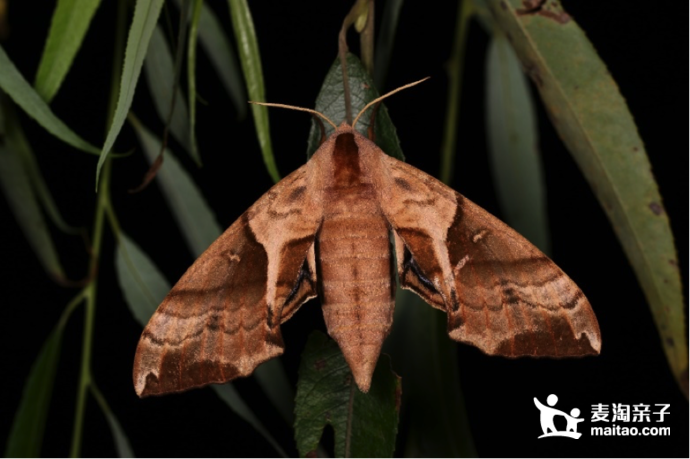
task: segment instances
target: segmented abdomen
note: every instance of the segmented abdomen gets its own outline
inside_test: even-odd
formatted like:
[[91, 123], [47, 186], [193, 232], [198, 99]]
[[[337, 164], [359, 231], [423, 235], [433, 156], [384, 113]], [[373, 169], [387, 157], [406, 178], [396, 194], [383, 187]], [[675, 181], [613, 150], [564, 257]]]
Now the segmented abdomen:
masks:
[[379, 210], [371, 184], [358, 184], [353, 186], [327, 190], [323, 224], [317, 238], [316, 253], [317, 275], [324, 316], [329, 333], [339, 344], [354, 372], [358, 366], [365, 373], [372, 372], [383, 340], [388, 333], [392, 322], [395, 290], [395, 276], [392, 270], [391, 250], [388, 225]]

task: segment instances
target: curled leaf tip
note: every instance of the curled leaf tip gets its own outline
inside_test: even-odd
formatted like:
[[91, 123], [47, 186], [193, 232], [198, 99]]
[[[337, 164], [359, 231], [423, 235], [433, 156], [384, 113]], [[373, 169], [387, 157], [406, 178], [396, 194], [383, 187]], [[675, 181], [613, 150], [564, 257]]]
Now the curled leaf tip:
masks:
[[131, 194], [135, 194], [140, 192], [144, 190], [156, 176], [161, 167], [163, 163], [164, 157], [164, 149], [157, 157], [154, 161], [145, 175], [141, 184], [134, 188], [127, 190]]

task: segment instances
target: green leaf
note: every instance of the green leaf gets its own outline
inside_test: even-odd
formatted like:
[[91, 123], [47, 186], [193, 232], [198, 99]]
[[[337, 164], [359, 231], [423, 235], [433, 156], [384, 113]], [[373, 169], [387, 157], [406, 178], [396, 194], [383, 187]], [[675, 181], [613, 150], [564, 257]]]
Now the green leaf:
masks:
[[[244, 89], [242, 75], [237, 62], [237, 57], [230, 42], [213, 10], [206, 5], [202, 0], [196, 0], [202, 5], [198, 21], [198, 37], [204, 50], [208, 56], [232, 102], [239, 118], [244, 118], [247, 107], [247, 97]], [[179, 7], [181, 0], [176, 0]]]
[[654, 317], [669, 364], [679, 384], [687, 396], [688, 379], [688, 355], [685, 332], [687, 321], [684, 312], [683, 294], [674, 243], [668, 220], [644, 147], [631, 114], [615, 82], [584, 33], [557, 1], [546, 3], [531, 13], [519, 14], [521, 0], [490, 0], [489, 4], [500, 27], [510, 36], [517, 55], [539, 90], [547, 111], [556, 129], [578, 164], [608, 216], [644, 291]]
[[475, 450], [459, 381], [457, 346], [448, 336], [446, 315], [430, 306], [417, 295], [407, 290], [397, 289], [393, 330], [384, 344], [384, 352], [389, 352], [396, 363], [396, 370], [404, 379], [406, 388], [403, 402], [405, 417], [409, 420], [407, 440], [404, 446], [404, 457], [477, 457]]
[[142, 327], [146, 326], [150, 318], [169, 291], [171, 286], [146, 253], [125, 234], [121, 231], [119, 235], [115, 263], [118, 282], [131, 312]]
[[492, 35], [496, 30], [496, 24], [486, 0], [471, 0], [472, 8], [473, 12], [473, 16], [487, 34]]
[[59, 89], [73, 62], [74, 58], [82, 43], [96, 10], [100, 4], [100, 0], [59, 0], [53, 14], [49, 33], [38, 69], [34, 86], [37, 92], [46, 102], [50, 102]]
[[[337, 124], [346, 119], [342, 73], [340, 60], [336, 59], [326, 76], [316, 100], [315, 109]], [[379, 96], [373, 81], [357, 57], [348, 53], [347, 60], [353, 118], [365, 105]], [[375, 119], [375, 142], [385, 153], [400, 160], [404, 160], [398, 137], [385, 105], [381, 104]], [[309, 159], [320, 145], [321, 137], [321, 129], [313, 119], [308, 141], [307, 156]], [[357, 123], [356, 130], [367, 137], [370, 120], [369, 114], [364, 114]], [[325, 122], [326, 136], [330, 135], [334, 129]]]
[[247, 96], [243, 84], [242, 74], [239, 67], [237, 56], [233, 49], [231, 44], [213, 10], [204, 4], [201, 11], [199, 36], [202, 46], [214, 67], [236, 110], [239, 118], [245, 118], [247, 105]]
[[404, 0], [390, 0], [385, 2], [382, 16], [381, 27], [376, 45], [374, 71], [374, 75], [376, 83], [375, 86], [381, 91], [385, 82], [392, 55], [400, 13]]
[[447, 103], [441, 152], [441, 166], [439, 174], [440, 180], [447, 185], [450, 185], [455, 169], [456, 146], [458, 134], [458, 122], [461, 105], [461, 101], [468, 33], [471, 19], [474, 13], [474, 2], [462, 0], [458, 8], [453, 43], [450, 56], [446, 64], [446, 69], [448, 76], [448, 88]]
[[196, 147], [197, 143], [196, 136], [196, 100], [197, 96], [196, 85], [196, 58], [198, 29], [200, 14], [204, 5], [203, 0], [194, 0], [192, 7], [192, 15], [190, 19], [190, 24], [189, 37], [187, 47], [187, 68], [188, 90], [189, 118], [189, 137], [192, 145]]
[[3, 97], [0, 101], [0, 122], [4, 120], [4, 125], [0, 127], [0, 186], [17, 221], [24, 233], [29, 243], [44, 269], [52, 276], [60, 279], [65, 277], [57, 252], [39, 205], [39, 199], [32, 185], [30, 175], [23, 157], [32, 154], [28, 150], [28, 145], [13, 111], [9, 110], [9, 103]]
[[8, 94], [12, 100], [49, 132], [66, 143], [80, 150], [94, 154], [99, 154], [99, 149], [81, 138], [67, 126], [54, 114], [46, 103], [41, 97], [22, 76], [7, 55], [0, 45], [0, 88]]
[[254, 376], [264, 392], [280, 414], [283, 419], [289, 424], [292, 424], [294, 420], [294, 392], [288, 379], [283, 365], [280, 359], [271, 359], [262, 364], [254, 370]]
[[112, 433], [118, 456], [124, 458], [133, 458], [135, 457], [129, 441], [117, 418], [113, 413], [105, 399], [93, 380], [88, 384], [92, 394], [101, 408], [105, 416]]
[[59, 358], [63, 328], [59, 326], [48, 336], [32, 368], [24, 388], [21, 400], [9, 435], [5, 457], [40, 457], [43, 436], [52, 393], [54, 379]]
[[[265, 102], [265, 90], [258, 43], [251, 14], [246, 0], [228, 0], [230, 8], [231, 17], [239, 52], [241, 65], [250, 99], [257, 102]], [[252, 104], [251, 108], [255, 124], [257, 135], [265, 164], [269, 174], [276, 183], [281, 179], [276, 166], [271, 144], [268, 113], [268, 107]]]
[[45, 182], [36, 159], [29, 143], [18, 122], [15, 127], [16, 131], [15, 147], [21, 158], [22, 162], [35, 193], [44, 210], [57, 228], [67, 234], [79, 234], [81, 229], [68, 225], [64, 220]]
[[[197, 257], [221, 235], [221, 230], [212, 211], [191, 178], [170, 152], [166, 150], [165, 160], [157, 176], [166, 198], [194, 256]], [[289, 421], [292, 417], [292, 391], [282, 365], [279, 361], [259, 366], [254, 374], [262, 388], [285, 419]], [[157, 138], [134, 118], [130, 118], [146, 155], [150, 162], [154, 161], [160, 150], [160, 140]], [[160, 303], [158, 300], [154, 308]]]
[[[118, 244], [115, 262], [118, 282], [132, 314], [142, 327], [146, 325], [158, 306], [170, 290], [170, 285], [153, 262], [143, 250], [123, 233], [119, 232]], [[286, 456], [284, 452], [239, 395], [231, 384], [211, 386], [220, 398], [239, 416], [255, 428], [282, 456]]]
[[549, 236], [546, 209], [546, 195], [542, 164], [538, 149], [538, 138], [534, 106], [526, 78], [523, 73], [520, 64], [505, 35], [497, 31], [492, 37], [488, 49], [486, 73], [486, 100], [487, 138], [494, 181], [502, 212], [508, 224], [546, 253], [549, 253]]
[[222, 385], [213, 385], [212, 387], [218, 396], [238, 415], [258, 431], [271, 445], [278, 452], [281, 457], [287, 457], [285, 452], [260, 422], [253, 412], [246, 404], [231, 384], [224, 384]]
[[331, 425], [335, 433], [335, 457], [392, 457], [394, 451], [402, 390], [400, 378], [392, 372], [389, 356], [384, 355], [379, 359], [369, 392], [365, 394], [357, 388], [349, 368], [337, 344], [321, 332], [312, 332], [303, 352], [299, 372], [296, 400], [295, 438], [300, 456], [305, 457], [316, 451], [324, 428], [327, 424]]
[[96, 186], [99, 179], [100, 171], [122, 128], [132, 103], [136, 87], [152, 34], [153, 34], [164, 0], [137, 0], [134, 15], [128, 36], [122, 73], [120, 83], [120, 90], [116, 107], [99, 159], [96, 172]]
[[185, 149], [196, 163], [200, 164], [199, 153], [190, 136], [190, 120], [184, 96], [179, 86], [174, 88], [175, 82], [173, 58], [161, 26], [156, 26], [152, 35], [144, 64], [146, 78], [158, 115], [163, 123], [167, 123], [173, 98], [173, 89], [176, 93], [175, 102], [169, 128], [173, 136]]
[[[157, 175], [157, 181], [160, 185], [174, 216], [180, 227], [192, 254], [196, 257], [202, 254], [221, 233], [221, 228], [218, 224], [212, 211], [189, 175], [170, 151], [166, 149], [164, 161]], [[160, 153], [161, 141], [133, 117], [129, 117], [148, 160], [152, 163]]]
[[132, 458], [136, 457], [132, 449], [129, 441], [117, 418], [110, 412], [105, 413], [106, 419], [111, 430], [115, 444], [119, 457], [124, 458]]

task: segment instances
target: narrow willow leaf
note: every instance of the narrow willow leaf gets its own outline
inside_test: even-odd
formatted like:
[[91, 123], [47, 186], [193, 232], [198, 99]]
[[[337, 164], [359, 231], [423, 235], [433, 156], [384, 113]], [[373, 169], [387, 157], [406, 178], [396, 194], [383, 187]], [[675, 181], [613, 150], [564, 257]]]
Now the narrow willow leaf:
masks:
[[76, 234], [80, 233], [80, 229], [67, 224], [63, 218], [45, 182], [36, 159], [28, 141], [19, 123], [16, 123], [15, 130], [14, 147], [19, 154], [32, 186], [44, 210], [57, 228], [67, 234]]
[[496, 25], [489, 7], [486, 0], [470, 0], [472, 4], [473, 14], [474, 12], [473, 18], [477, 20], [480, 25], [487, 34], [492, 35], [496, 30]]
[[137, 0], [134, 15], [128, 36], [118, 99], [114, 115], [104, 144], [101, 150], [96, 172], [96, 187], [98, 183], [100, 171], [121, 130], [131, 106], [137, 84], [141, 71], [144, 59], [163, 4], [163, 0]]
[[[230, 8], [231, 17], [239, 51], [241, 65], [249, 96], [252, 101], [265, 102], [265, 90], [258, 43], [251, 14], [246, 0], [228, 0]], [[268, 113], [268, 107], [252, 104], [251, 108], [256, 130], [264, 161], [269, 174], [276, 183], [281, 179], [276, 166], [271, 144]]]
[[[52, 196], [44, 180], [34, 154], [23, 130], [10, 104], [2, 103], [2, 107], [0, 107], [0, 127], [0, 136], [10, 136], [6, 141], [12, 145], [12, 150], [16, 152], [21, 159], [22, 164], [29, 178], [32, 188], [43, 208], [55, 225], [63, 232], [69, 234], [78, 234], [80, 230], [67, 224], [62, 217]], [[9, 135], [4, 127], [10, 127]], [[6, 126], [2, 119], [8, 119]]]
[[288, 424], [292, 424], [294, 420], [294, 392], [285, 372], [281, 359], [272, 359], [265, 362], [255, 369], [253, 374], [268, 397], [283, 418]]
[[52, 17], [50, 28], [37, 73], [34, 87], [37, 92], [46, 102], [50, 102], [59, 89], [73, 62], [74, 58], [82, 43], [96, 10], [100, 4], [100, 0], [59, 0]]
[[443, 139], [441, 149], [441, 167], [439, 173], [440, 180], [450, 186], [455, 170], [455, 163], [459, 113], [461, 108], [461, 99], [464, 74], [465, 58], [470, 21], [474, 11], [474, 4], [469, 0], [462, 0], [458, 8], [452, 48], [446, 67], [448, 78], [448, 90]]
[[[171, 287], [158, 268], [142, 249], [122, 232], [120, 232], [115, 262], [118, 282], [132, 314], [142, 327], [146, 325], [158, 306], [164, 299]], [[255, 428], [282, 456], [286, 456], [284, 452], [236, 391], [230, 384], [211, 386], [221, 399], [239, 416]]]
[[295, 413], [295, 438], [300, 456], [305, 457], [315, 453], [326, 425], [331, 425], [335, 434], [335, 457], [392, 457], [397, 433], [400, 399], [402, 392], [401, 379], [392, 372], [389, 357], [382, 354], [373, 376], [371, 388], [366, 395], [357, 389], [349, 367], [336, 343], [321, 332], [312, 332], [302, 354], [297, 389]]
[[[340, 60], [336, 59], [326, 75], [316, 100], [315, 109], [323, 114], [337, 124], [345, 119], [345, 108], [343, 82]], [[354, 117], [368, 103], [379, 96], [373, 81], [357, 57], [352, 54], [347, 54], [348, 78], [350, 86], [352, 110]], [[404, 160], [398, 137], [385, 105], [381, 104], [375, 119], [375, 142], [385, 153], [400, 160]], [[308, 159], [318, 149], [321, 139], [321, 129], [313, 120], [308, 140], [307, 155]], [[371, 116], [371, 110], [360, 119], [357, 125], [357, 130], [367, 137]], [[330, 135], [334, 129], [325, 122], [326, 136]]]
[[17, 105], [49, 132], [66, 143], [80, 150], [94, 154], [99, 154], [100, 150], [76, 134], [57, 117], [41, 97], [22, 76], [7, 55], [0, 45], [0, 89], [4, 90]]
[[115, 444], [119, 457], [124, 458], [134, 458], [135, 456], [129, 441], [117, 418], [110, 412], [105, 413], [106, 419], [111, 430]]
[[173, 136], [183, 147], [197, 164], [201, 164], [197, 149], [190, 137], [190, 120], [184, 96], [179, 86], [175, 88], [175, 82], [173, 58], [162, 28], [158, 25], [154, 29], [144, 64], [145, 73], [149, 89], [152, 95], [157, 112], [162, 122], [167, 124], [173, 97], [173, 90], [176, 94], [174, 106], [169, 128]]
[[9, 436], [5, 453], [5, 457], [40, 457], [42, 441], [51, 398], [56, 370], [59, 359], [62, 336], [62, 327], [57, 327], [49, 336], [43, 346], [32, 368], [24, 388], [21, 400]]
[[89, 386], [92, 394], [101, 408], [105, 416], [112, 433], [118, 456], [124, 458], [131, 458], [135, 457], [129, 441], [117, 418], [113, 413], [105, 399], [93, 380], [92, 380]]
[[374, 73], [376, 85], [375, 86], [378, 90], [382, 90], [384, 86], [393, 51], [395, 35], [397, 30], [400, 13], [404, 0], [390, 0], [385, 2], [382, 17], [381, 26], [378, 39], [376, 44]]
[[503, 215], [507, 223], [544, 252], [549, 253], [549, 236], [546, 212], [546, 195], [542, 164], [538, 149], [538, 140], [534, 107], [527, 81], [521, 69], [519, 61], [505, 35], [499, 32], [493, 35], [488, 49], [486, 73], [486, 100], [487, 138], [495, 187]]
[[190, 20], [190, 24], [189, 37], [187, 45], [187, 69], [188, 91], [189, 117], [189, 137], [192, 145], [197, 149], [196, 130], [196, 100], [197, 96], [196, 87], [196, 58], [198, 29], [200, 14], [204, 5], [203, 0], [194, 0], [192, 7], [192, 14]]
[[257, 430], [269, 443], [277, 451], [281, 457], [288, 457], [286, 453], [266, 429], [253, 412], [246, 404], [231, 384], [224, 384], [222, 385], [213, 385], [212, 387], [218, 396], [239, 416]]
[[520, 13], [523, 6], [520, 0], [489, 0], [489, 4], [498, 24], [512, 39], [512, 43], [523, 66], [537, 86], [553, 124], [583, 172], [607, 214], [643, 288], [653, 314], [670, 367], [686, 395], [688, 386], [688, 355], [685, 332], [687, 321], [684, 312], [683, 295], [675, 248], [669, 222], [641, 139], [625, 101], [611, 75], [580, 27], [562, 8], [559, 1], [549, 2], [530, 13]]
[[[218, 224], [212, 211], [189, 175], [170, 151], [166, 149], [164, 162], [157, 175], [157, 180], [161, 187], [174, 216], [180, 227], [192, 254], [198, 258], [221, 233], [221, 228]], [[131, 117], [135, 131], [149, 162], [153, 162], [159, 154], [162, 142], [146, 128]]]
[[171, 286], [148, 256], [124, 233], [119, 233], [115, 263], [118, 282], [124, 297], [134, 317], [141, 326], [145, 327], [150, 318], [169, 291]]
[[243, 84], [243, 78], [239, 67], [237, 55], [234, 51], [230, 42], [212, 9], [204, 5], [201, 10], [199, 35], [202, 46], [215, 69], [234, 106], [239, 118], [245, 118], [247, 105], [247, 96]]
[[[193, 255], [197, 258], [222, 232], [211, 209], [201, 193], [188, 174], [170, 152], [166, 151], [164, 163], [158, 173], [157, 178]], [[267, 395], [286, 420], [292, 419], [292, 397], [285, 398], [285, 395], [291, 395], [292, 391], [280, 360], [265, 367], [259, 367], [255, 373], [257, 380]], [[160, 150], [160, 140], [132, 117], [132, 123], [146, 155], [150, 162], [154, 161]]]
[[396, 370], [405, 382], [405, 393], [403, 397], [405, 416], [409, 423], [403, 455], [407, 457], [477, 457], [470, 429], [459, 381], [457, 345], [448, 339], [446, 314], [429, 307], [419, 296], [410, 291], [397, 289], [394, 324], [391, 334], [384, 344], [384, 352], [389, 352], [396, 364]]
[[[243, 78], [237, 62], [237, 58], [231, 44], [213, 10], [200, 0], [196, 0], [201, 6], [198, 21], [198, 37], [202, 47], [208, 56], [232, 102], [239, 118], [245, 118], [247, 106], [247, 97], [243, 85]], [[176, 0], [177, 5], [180, 6], [182, 0]]]
[[1, 110], [4, 123], [0, 138], [0, 186], [16, 219], [24, 233], [29, 243], [44, 269], [52, 276], [56, 278], [64, 278], [64, 272], [43, 215], [39, 206], [39, 200], [32, 186], [30, 176], [22, 158], [21, 149], [27, 146], [13, 113], [7, 112], [8, 104], [2, 104]]

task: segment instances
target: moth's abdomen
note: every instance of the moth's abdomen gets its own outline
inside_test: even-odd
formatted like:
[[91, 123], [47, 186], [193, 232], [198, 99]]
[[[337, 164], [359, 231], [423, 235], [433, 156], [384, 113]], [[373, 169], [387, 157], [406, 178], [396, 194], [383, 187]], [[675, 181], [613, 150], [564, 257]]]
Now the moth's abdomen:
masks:
[[358, 184], [353, 186], [327, 189], [323, 223], [317, 239], [317, 275], [324, 316], [328, 332], [339, 344], [361, 390], [367, 391], [383, 341], [389, 332], [393, 316], [395, 286], [392, 266], [388, 227], [378, 209], [373, 188], [368, 184]]

